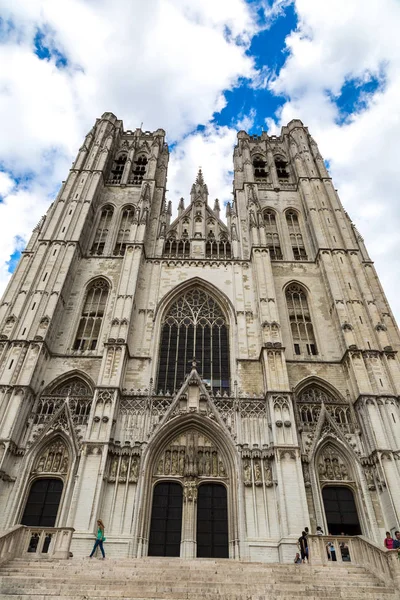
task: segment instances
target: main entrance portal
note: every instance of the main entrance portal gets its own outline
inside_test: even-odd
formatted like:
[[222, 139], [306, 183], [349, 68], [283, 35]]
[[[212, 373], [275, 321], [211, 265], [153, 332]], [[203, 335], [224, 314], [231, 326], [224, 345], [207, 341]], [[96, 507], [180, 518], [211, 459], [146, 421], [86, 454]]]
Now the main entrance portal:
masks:
[[225, 558], [229, 558], [228, 541], [227, 493], [225, 485], [212, 483], [199, 485], [198, 494], [197, 521], [197, 556], [202, 557]]
[[55, 524], [63, 487], [63, 483], [60, 479], [46, 478], [36, 480], [32, 485], [21, 522], [24, 525], [31, 526], [54, 527]]
[[180, 484], [171, 482], [163, 482], [157, 484], [154, 489], [149, 541], [148, 556], [172, 556], [179, 557], [180, 553], [182, 522], [182, 487]]
[[328, 533], [335, 535], [339, 535], [343, 533], [347, 535], [357, 535], [361, 534], [361, 530], [354, 498], [353, 493], [348, 487], [342, 486], [328, 486], [323, 488], [322, 492], [328, 529]]

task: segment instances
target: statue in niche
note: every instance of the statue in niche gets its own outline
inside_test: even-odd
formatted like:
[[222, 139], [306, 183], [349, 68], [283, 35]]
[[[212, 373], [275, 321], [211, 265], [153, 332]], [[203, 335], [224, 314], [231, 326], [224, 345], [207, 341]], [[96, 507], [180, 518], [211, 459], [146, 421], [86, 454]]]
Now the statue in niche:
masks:
[[325, 460], [326, 468], [325, 470], [326, 476], [327, 479], [332, 480], [334, 479], [334, 474], [330, 458], [326, 458]]
[[38, 472], [42, 472], [44, 470], [46, 458], [43, 455], [40, 459], [37, 469]]
[[134, 482], [137, 481], [138, 477], [139, 465], [139, 461], [137, 457], [133, 455], [131, 462], [130, 473], [129, 480]]
[[119, 476], [119, 480], [123, 482], [125, 482], [127, 477], [128, 465], [128, 461], [129, 461], [128, 457], [124, 456], [121, 461], [121, 466]]
[[203, 475], [204, 473], [204, 461], [203, 454], [202, 450], [199, 450], [198, 453], [197, 461], [198, 467], [198, 471], [199, 475]]
[[212, 475], [215, 477], [219, 476], [218, 475], [218, 459], [217, 452], [214, 451], [212, 454]]
[[194, 449], [193, 445], [190, 445], [187, 449], [186, 462], [185, 475], [187, 475], [192, 476], [197, 474], [197, 469], [195, 463]]
[[226, 473], [222, 460], [219, 460], [219, 474], [221, 477], [225, 477], [226, 475]]
[[59, 452], [57, 452], [53, 463], [52, 470], [54, 472], [58, 472], [61, 462], [61, 453]]
[[158, 462], [156, 473], [156, 474], [161, 475], [163, 474], [164, 470], [163, 458], [161, 457]]
[[344, 480], [348, 480], [349, 478], [348, 472], [344, 464], [341, 464], [340, 468], [341, 474], [342, 479]]
[[164, 470], [164, 474], [168, 475], [170, 474], [171, 466], [171, 454], [170, 450], [167, 450], [165, 454], [165, 461]]
[[183, 450], [180, 451], [179, 460], [179, 474], [182, 475], [184, 474], [185, 456], [185, 451]]
[[186, 481], [184, 485], [184, 500], [190, 502], [196, 501], [197, 499], [197, 488], [196, 481], [195, 481], [189, 480], [191, 481]]
[[48, 472], [50, 472], [53, 461], [54, 456], [53, 452], [50, 452], [47, 459], [45, 470]]
[[254, 480], [256, 485], [261, 485], [262, 483], [262, 475], [261, 471], [260, 460], [258, 459], [257, 458], [254, 462]]
[[244, 461], [243, 469], [244, 477], [244, 484], [247, 485], [251, 485], [251, 466], [250, 459], [249, 461], [248, 459]]
[[264, 460], [264, 475], [265, 485], [268, 487], [272, 486], [273, 482], [272, 477], [272, 470], [270, 464], [268, 460]]
[[370, 490], [375, 490], [376, 488], [373, 475], [370, 468], [366, 466], [365, 471], [365, 475], [369, 491]]
[[341, 470], [339, 464], [339, 462], [337, 458], [333, 458], [332, 461], [332, 466], [334, 475], [334, 479], [340, 480], [342, 478], [341, 475]]
[[110, 475], [109, 477], [111, 481], [115, 481], [117, 473], [119, 458], [118, 456], [115, 456], [112, 458], [110, 470]]
[[61, 470], [60, 468], [61, 473], [67, 473], [68, 469], [68, 457], [66, 456], [65, 455], [62, 461]]
[[318, 469], [319, 477], [320, 479], [324, 479], [326, 475], [326, 471], [325, 466], [321, 461], [318, 465]]
[[172, 453], [172, 465], [171, 474], [173, 475], [177, 475], [178, 473], [178, 455], [176, 450], [175, 449]]
[[210, 455], [209, 451], [206, 451], [205, 454], [205, 467], [204, 471], [206, 476], [210, 476], [211, 472], [211, 468]]

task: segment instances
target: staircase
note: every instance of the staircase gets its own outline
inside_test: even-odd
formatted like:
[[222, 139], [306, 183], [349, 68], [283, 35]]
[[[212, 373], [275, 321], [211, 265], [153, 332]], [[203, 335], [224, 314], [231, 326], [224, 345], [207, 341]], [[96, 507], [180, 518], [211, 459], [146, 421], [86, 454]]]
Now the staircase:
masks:
[[334, 563], [321, 566], [285, 564], [245, 563], [227, 559], [205, 559], [187, 560], [176, 558], [107, 559], [33, 560], [20, 558], [6, 562], [0, 569], [0, 600], [46, 600], [51, 597], [61, 600], [111, 599], [150, 600], [291, 600], [299, 598], [310, 600], [337, 600], [342, 598], [348, 600], [400, 600], [400, 593], [385, 585], [365, 569], [354, 564]]

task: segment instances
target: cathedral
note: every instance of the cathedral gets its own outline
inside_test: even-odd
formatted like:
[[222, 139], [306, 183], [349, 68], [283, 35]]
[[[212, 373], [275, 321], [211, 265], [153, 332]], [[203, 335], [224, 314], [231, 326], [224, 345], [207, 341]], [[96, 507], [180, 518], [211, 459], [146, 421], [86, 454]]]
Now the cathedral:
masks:
[[39, 527], [73, 527], [72, 550], [75, 556], [89, 555], [100, 518], [104, 521], [108, 557], [214, 557], [267, 562], [292, 562], [298, 537], [307, 525], [313, 533], [319, 525], [327, 535], [361, 535], [381, 545], [386, 531], [394, 532], [400, 524], [400, 409], [399, 332], [363, 240], [342, 205], [314, 139], [300, 120], [293, 120], [276, 135], [238, 133], [233, 155], [233, 199], [222, 208], [218, 199], [209, 202], [204, 174], [199, 169], [187, 199], [180, 198], [176, 219], [166, 198], [169, 153], [164, 131], [126, 130], [113, 113], [105, 113], [89, 132], [55, 201], [37, 225], [0, 303], [0, 527], [3, 531], [17, 524]]

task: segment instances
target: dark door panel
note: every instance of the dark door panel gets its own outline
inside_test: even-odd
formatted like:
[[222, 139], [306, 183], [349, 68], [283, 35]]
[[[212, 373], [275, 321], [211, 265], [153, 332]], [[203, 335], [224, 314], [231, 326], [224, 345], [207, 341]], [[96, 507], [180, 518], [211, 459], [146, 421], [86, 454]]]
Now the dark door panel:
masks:
[[156, 485], [154, 489], [148, 553], [149, 556], [180, 556], [181, 535], [182, 523], [182, 487], [180, 484], [171, 482], [164, 482]]
[[199, 487], [198, 493], [197, 520], [197, 556], [202, 557], [225, 558], [229, 558], [228, 539], [227, 493], [225, 486], [221, 484], [204, 484]]
[[63, 482], [58, 479], [47, 478], [36, 480], [32, 484], [21, 522], [24, 525], [42, 527], [54, 527], [56, 520], [59, 505], [63, 488]]
[[335, 535], [339, 535], [344, 532], [347, 535], [357, 535], [361, 534], [361, 530], [354, 498], [353, 493], [349, 488], [342, 486], [329, 486], [322, 489], [322, 493], [328, 528], [328, 533]]

